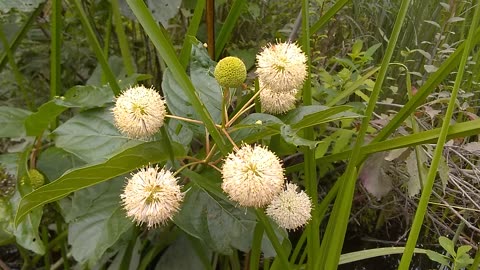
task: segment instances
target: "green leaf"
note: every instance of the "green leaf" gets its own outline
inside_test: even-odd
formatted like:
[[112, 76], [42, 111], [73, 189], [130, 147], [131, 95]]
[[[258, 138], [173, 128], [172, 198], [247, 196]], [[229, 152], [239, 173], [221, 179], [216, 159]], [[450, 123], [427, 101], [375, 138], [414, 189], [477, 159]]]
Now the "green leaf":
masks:
[[347, 114], [343, 115], [339, 115], [339, 113], [343, 112], [352, 108], [353, 107], [347, 106], [337, 106], [330, 108], [325, 106], [317, 105], [311, 105], [309, 106], [302, 106], [287, 114], [283, 120], [286, 123], [291, 125], [293, 129], [299, 130], [304, 128], [313, 126], [335, 120], [346, 118], [352, 118], [361, 117], [360, 115], [354, 114], [349, 115]]
[[60, 114], [69, 108], [80, 108], [84, 109], [86, 108], [101, 107], [108, 103], [113, 102], [113, 95], [110, 87], [80, 86], [75, 86], [67, 91], [64, 97], [57, 97], [45, 103], [39, 107], [38, 111], [30, 115], [25, 121], [25, 127], [29, 136], [39, 136]]
[[442, 265], [449, 265], [450, 263], [449, 258], [441, 254], [434, 251], [428, 250], [426, 250], [426, 253], [430, 260], [440, 263]]
[[[222, 90], [212, 75], [215, 64], [209, 57], [205, 49], [199, 42], [192, 46], [192, 50], [190, 74], [191, 80], [196, 90], [198, 96], [208, 111], [215, 123], [219, 124], [221, 121]], [[168, 68], [163, 77], [162, 87], [169, 110], [172, 114], [183, 117], [199, 120], [202, 120], [196, 112], [181, 86], [176, 81], [171, 71]], [[198, 134], [205, 134], [205, 128], [200, 125], [185, 123], [194, 131]]]
[[240, 141], [251, 142], [258, 140], [270, 135], [278, 134], [280, 131], [280, 126], [284, 124], [280, 119], [276, 117], [269, 114], [257, 113], [252, 113], [243, 119], [237, 124], [233, 128], [231, 135], [232, 139], [238, 142]]
[[63, 99], [59, 99], [56, 101], [58, 105], [64, 104], [69, 107], [78, 107], [84, 109], [99, 107], [102, 107], [109, 103], [111, 103], [114, 101], [114, 97], [111, 88], [107, 86], [99, 87], [91, 85], [87, 85], [83, 86], [79, 85], [71, 88], [66, 92]]
[[338, 0], [340, 1], [335, 1], [335, 2], [325, 13], [320, 16], [319, 20], [311, 26], [310, 31], [311, 33], [315, 33], [328, 23], [333, 16], [349, 2], [351, 1], [347, 0]]
[[251, 239], [256, 222], [255, 217], [251, 212], [238, 208], [227, 202], [221, 200], [217, 200], [209, 194], [195, 186], [193, 186], [186, 195], [183, 205], [179, 213], [175, 216], [174, 221], [182, 230], [199, 239], [202, 239], [208, 247], [217, 252], [224, 254], [231, 254], [235, 248], [240, 250], [246, 252], [250, 249]]
[[179, 9], [182, 2], [181, 0], [147, 0], [148, 6], [154, 17], [156, 21], [160, 22], [165, 28], [170, 25], [167, 22], [177, 14]]
[[[57, 97], [42, 105], [38, 110], [38, 111], [30, 115], [25, 121], [27, 135], [32, 136], [39, 136], [56, 118], [56, 117], [69, 108], [79, 108], [83, 110], [99, 107], [103, 107], [107, 104], [114, 102], [114, 96], [111, 88], [108, 84], [101, 87], [90, 85], [85, 86], [74, 86], [67, 91], [63, 97]], [[148, 78], [148, 76], [140, 74], [135, 74], [119, 82], [120, 87], [127, 87], [133, 85], [138, 80]]]
[[12, 207], [10, 201], [3, 198], [0, 198], [0, 247], [9, 243], [13, 240], [14, 242], [14, 236], [11, 228], [13, 228], [13, 221], [12, 223], [13, 215], [12, 211], [13, 213]]
[[315, 149], [315, 147], [321, 142], [317, 141], [314, 141], [305, 139], [297, 135], [297, 131], [292, 129], [293, 128], [289, 125], [282, 125], [280, 131], [280, 133], [282, 137], [286, 142], [296, 146], [306, 146], [310, 148], [311, 149]]
[[[175, 217], [174, 221], [182, 230], [195, 237], [202, 240], [208, 247], [217, 252], [224, 254], [230, 254], [234, 248], [246, 252], [250, 250], [252, 243], [253, 231], [256, 224], [255, 214], [250, 209], [238, 208], [226, 198], [226, 196], [222, 191], [219, 184], [212, 183], [212, 179], [204, 177], [191, 171], [186, 170], [181, 173], [189, 177], [195, 184], [188, 192], [181, 210]], [[276, 254], [268, 238], [264, 234], [262, 244], [262, 251], [266, 257], [272, 257]], [[276, 225], [274, 225], [277, 229], [276, 234], [280, 241], [284, 240], [283, 233]]]
[[382, 43], [379, 43], [375, 44], [370, 47], [365, 51], [364, 55], [365, 57], [369, 57], [373, 56], [373, 55], [378, 48], [382, 46]]
[[113, 116], [109, 109], [93, 109], [81, 113], [75, 116], [60, 126], [53, 132], [56, 146], [63, 149], [68, 152], [72, 153], [88, 163], [104, 160], [114, 153], [120, 150], [140, 143], [140, 141], [130, 139], [120, 134], [114, 124]]
[[[155, 267], [156, 270], [168, 269], [171, 270], [185, 270], [183, 269], [200, 270], [205, 269], [200, 258], [199, 257], [191, 242], [190, 242], [185, 234], [184, 234], [177, 238], [175, 242], [171, 244], [168, 248], [162, 255]], [[199, 251], [204, 252], [203, 256], [211, 257], [212, 253], [207, 247]]]
[[12, 9], [16, 10], [20, 12], [31, 12], [37, 8], [41, 3], [45, 2], [45, 0], [26, 0], [18, 1], [4, 0], [0, 0], [0, 10], [3, 14], [7, 13]]
[[66, 214], [65, 219], [69, 226], [68, 242], [71, 247], [71, 252], [76, 261], [82, 264], [88, 263], [92, 268], [106, 251], [116, 243], [119, 238], [133, 226], [133, 222], [125, 216], [127, 215], [121, 207], [120, 195], [124, 184], [123, 178], [117, 178], [117, 179], [99, 184], [77, 192], [73, 196], [70, 211]]
[[334, 144], [332, 151], [333, 154], [338, 153], [345, 150], [350, 144], [352, 137], [353, 136], [355, 132], [351, 130], [341, 129], [340, 129], [336, 131], [331, 136], [333, 139], [335, 135]]
[[9, 216], [1, 216], [6, 218], [6, 220], [0, 221], [0, 234], [5, 233], [8, 235], [14, 236], [16, 243], [24, 248], [41, 255], [45, 254], [45, 247], [39, 235], [39, 227], [43, 212], [43, 209], [39, 208], [26, 213], [25, 217], [22, 222], [17, 225], [14, 224], [13, 213], [14, 209], [16, 209], [21, 200], [20, 192], [17, 190], [8, 203], [3, 205], [4, 211]]
[[58, 178], [69, 169], [85, 165], [85, 162], [74, 155], [60, 148], [54, 147], [50, 147], [43, 151], [42, 151], [37, 161], [37, 167], [48, 179], [52, 180]]
[[0, 137], [21, 137], [26, 135], [26, 130], [24, 126], [24, 122], [27, 117], [31, 114], [31, 112], [23, 109], [12, 107], [0, 106], [0, 127], [1, 125], [0, 133]]
[[[107, 160], [103, 162], [83, 167], [68, 171], [56, 180], [26, 195], [21, 201], [16, 214], [15, 221], [17, 225], [25, 216], [30, 211], [44, 204], [55, 201], [65, 197], [73, 192], [99, 183], [129, 172], [135, 169], [151, 163], [163, 162], [169, 158], [169, 154], [165, 149], [165, 141], [155, 141], [141, 144], [123, 151]], [[185, 154], [182, 146], [174, 143], [172, 144], [174, 157], [180, 157]]]
[[470, 256], [467, 254], [472, 248], [472, 246], [467, 245], [464, 245], [460, 246], [457, 250], [457, 257], [460, 257], [464, 255]]
[[222, 27], [219, 32], [215, 42], [215, 59], [218, 59], [222, 53], [225, 46], [230, 38], [230, 37], [233, 32], [236, 23], [241, 14], [247, 11], [248, 2], [245, 0], [235, 0], [226, 18]]
[[40, 136], [44, 130], [48, 128], [48, 127], [56, 118], [59, 115], [69, 107], [67, 107], [62, 105], [58, 105], [55, 100], [50, 100], [39, 107], [38, 111], [32, 114], [25, 119], [25, 125], [26, 131], [28, 136]]
[[455, 265], [455, 269], [460, 269], [470, 265], [473, 264], [474, 260], [467, 254], [463, 254], [462, 256], [457, 256], [454, 263]]
[[351, 57], [354, 58], [358, 57], [360, 54], [363, 46], [363, 42], [360, 38], [359, 40], [356, 40], [352, 47]]
[[0, 157], [0, 167], [3, 167], [7, 173], [11, 175], [15, 178], [17, 178], [17, 164], [19, 161], [19, 154], [17, 153], [9, 153], [7, 154], [1, 154]]
[[456, 256], [455, 248], [454, 245], [453, 241], [448, 238], [444, 237], [445, 236], [440, 236], [439, 239], [439, 243], [448, 253], [454, 257]]
[[[396, 254], [402, 254], [406, 248], [403, 247], [389, 247], [385, 248], [377, 248], [358, 251], [343, 254], [340, 256], [339, 265], [358, 261], [371, 258], [382, 256], [386, 256]], [[417, 248], [415, 248], [414, 252], [424, 254], [429, 251], [428, 250]]]

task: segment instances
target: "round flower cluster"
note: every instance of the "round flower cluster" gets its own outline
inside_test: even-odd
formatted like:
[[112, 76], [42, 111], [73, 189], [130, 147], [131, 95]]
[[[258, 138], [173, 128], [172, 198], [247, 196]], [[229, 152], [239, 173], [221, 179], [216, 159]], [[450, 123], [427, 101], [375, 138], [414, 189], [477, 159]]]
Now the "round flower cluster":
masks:
[[258, 76], [260, 85], [260, 91], [266, 93], [260, 95], [260, 101], [265, 112], [276, 114], [284, 113], [294, 108], [296, 100], [296, 95], [307, 75], [306, 56], [296, 44], [288, 42], [267, 45], [257, 56], [257, 68], [256, 72]]
[[164, 119], [166, 114], [166, 109], [165, 102], [162, 98], [159, 93], [152, 88], [147, 88], [143, 86], [136, 86], [125, 91], [117, 98], [115, 106], [113, 109], [115, 124], [122, 134], [130, 138], [138, 139], [151, 137], [157, 132], [164, 123]]
[[280, 226], [286, 229], [295, 230], [303, 226], [310, 220], [311, 216], [312, 203], [307, 194], [303, 191], [297, 192], [297, 185], [290, 183], [288, 183], [285, 190], [275, 197], [267, 208], [266, 213]]
[[285, 177], [281, 162], [276, 155], [264, 147], [257, 145], [253, 147], [249, 145], [244, 145], [235, 153], [230, 153], [227, 157], [222, 168], [222, 175], [223, 179], [222, 188], [229, 196], [233, 201], [237, 202], [240, 206], [251, 207], [263, 207], [270, 203], [274, 196], [278, 194], [282, 189]]
[[165, 224], [179, 209], [180, 205], [183, 200], [184, 195], [181, 191], [181, 187], [177, 184], [177, 180], [169, 170], [161, 169], [160, 172], [158, 167], [147, 167], [140, 170], [131, 177], [128, 181], [121, 198], [128, 217], [130, 217], [139, 224], [145, 223], [149, 228]]
[[247, 75], [246, 70], [245, 64], [239, 58], [230, 56], [222, 59], [218, 62], [214, 71], [214, 76], [219, 84], [223, 87], [232, 88], [240, 87], [245, 80]]
[[259, 97], [262, 106], [262, 110], [267, 113], [277, 114], [281, 114], [287, 112], [295, 107], [297, 90], [295, 89], [289, 92], [280, 92], [274, 91], [268, 88], [263, 89], [260, 83], [260, 89], [261, 89]]

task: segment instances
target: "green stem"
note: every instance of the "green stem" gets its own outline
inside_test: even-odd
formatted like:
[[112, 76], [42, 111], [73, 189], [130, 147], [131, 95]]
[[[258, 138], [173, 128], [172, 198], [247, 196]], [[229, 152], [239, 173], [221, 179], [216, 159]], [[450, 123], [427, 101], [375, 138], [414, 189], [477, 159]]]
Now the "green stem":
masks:
[[111, 0], [112, 9], [113, 13], [113, 18], [115, 26], [115, 29], [118, 40], [123, 62], [128, 76], [132, 76], [135, 71], [134, 64], [131, 53], [128, 43], [129, 43], [125, 33], [119, 7], [118, 0]]
[[228, 121], [228, 109], [230, 97], [230, 89], [227, 87], [223, 87], [223, 91], [222, 106], [221, 110], [222, 128], [224, 129], [226, 128], [226, 124]]
[[231, 270], [240, 270], [241, 268], [239, 259], [238, 254], [238, 253], [235, 249], [232, 253], [231, 257], [230, 255], [229, 257], [231, 265]]
[[134, 230], [133, 231], [123, 257], [121, 263], [120, 269], [118, 270], [128, 270], [129, 268], [132, 257], [133, 252], [135, 248], [135, 247], [138, 235], [139, 237], [140, 232], [139, 228], [135, 225], [132, 230]]
[[[112, 18], [112, 11], [113, 10], [109, 9], [108, 14], [107, 25], [106, 25], [104, 42], [103, 48], [103, 52], [108, 62], [110, 47], [111, 38], [111, 34], [112, 22], [111, 24]], [[102, 85], [106, 83], [107, 81], [106, 75], [105, 72], [102, 72], [101, 77], [101, 83]]]
[[[187, 237], [192, 246], [195, 251], [203, 266], [203, 269], [209, 270], [213, 270], [213, 269], [210, 263], [210, 258], [206, 255], [207, 252], [204, 246], [200, 240], [190, 235], [187, 236]], [[235, 254], [235, 251], [232, 252]]]
[[290, 258], [290, 264], [293, 265], [294, 265], [299, 254], [307, 238], [307, 231], [305, 230], [302, 234], [295, 247]]
[[479, 250], [478, 248], [475, 256], [474, 261], [468, 270], [478, 270], [480, 265], [480, 247]]
[[326, 236], [328, 236], [325, 248], [321, 254], [320, 260], [324, 263], [324, 269], [336, 269], [338, 264], [342, 248], [349, 219], [358, 171], [358, 166], [362, 157], [361, 147], [364, 143], [364, 140], [379, 96], [394, 49], [409, 5], [410, 0], [403, 0], [398, 13], [395, 23], [379, 72], [375, 85], [372, 91], [358, 135], [345, 173], [342, 178], [345, 180], [340, 188], [331, 217], [327, 226]]
[[[57, 233], [59, 233], [59, 236], [62, 236], [62, 238], [58, 237], [55, 239], [59, 239], [60, 243], [59, 243], [62, 259], [63, 257], [63, 269], [65, 270], [69, 270], [69, 263], [67, 255], [66, 241], [62, 241], [65, 239], [68, 234], [68, 230], [63, 230], [62, 227], [62, 221], [60, 217], [57, 217], [60, 215], [57, 215], [56, 221]], [[55, 241], [51, 241], [52, 245]]]
[[282, 265], [282, 269], [286, 270], [291, 269], [288, 259], [288, 257], [284, 249], [278, 239], [271, 224], [262, 209], [255, 209], [256, 215], [258, 219], [262, 224], [269, 239], [273, 246]]
[[[312, 201], [313, 212], [312, 217], [306, 228], [308, 234], [307, 241], [308, 258], [307, 263], [307, 269], [313, 269], [319, 250], [319, 221], [318, 216], [316, 213], [318, 203], [317, 180], [315, 156], [315, 150], [307, 147], [302, 147], [302, 151], [304, 154], [304, 161], [305, 185], [307, 193]], [[307, 76], [303, 88], [303, 102], [305, 106], [312, 105], [313, 101], [312, 99], [311, 80], [310, 68], [311, 64], [310, 39], [309, 6], [309, 0], [303, 0], [302, 3], [302, 46], [304, 51], [307, 56]], [[304, 137], [308, 140], [314, 140], [314, 132], [313, 127], [304, 128]]]
[[251, 252], [250, 253], [249, 270], [258, 270], [259, 268], [261, 251], [261, 247], [262, 239], [264, 231], [264, 228], [261, 222], [257, 222], [256, 226], [255, 227], [253, 236]]
[[70, 0], [76, 8], [80, 20], [85, 32], [87, 38], [94, 51], [108, 82], [109, 82], [111, 88], [114, 95], [118, 95], [120, 92], [120, 88], [114, 75], [108, 64], [108, 62], [103, 52], [100, 44], [96, 37], [93, 29], [88, 20], [88, 18], [83, 8], [80, 0]]
[[[261, 105], [260, 100], [258, 95], [255, 99], [255, 112], [257, 113], [261, 113]], [[255, 89], [255, 93], [258, 93], [256, 92], [260, 91], [259, 81], [257, 77], [254, 82]]]
[[415, 246], [417, 242], [432, 191], [433, 186], [437, 173], [438, 166], [443, 153], [443, 148], [445, 144], [453, 112], [456, 106], [457, 95], [461, 85], [470, 50], [473, 44], [475, 29], [477, 28], [478, 20], [480, 13], [480, 1], [477, 1], [477, 3], [465, 47], [463, 52], [458, 71], [448, 106], [440, 132], [429, 171], [427, 176], [426, 181], [415, 215], [405, 249], [399, 266], [399, 270], [408, 269], [412, 258]]
[[[42, 240], [45, 247], [48, 247], [49, 245], [48, 238], [48, 229], [46, 225], [42, 225], [41, 228], [42, 236]], [[47, 249], [44, 256], [44, 265], [45, 269], [50, 269], [51, 262], [50, 261], [50, 249]]]
[[[61, 18], [62, 5], [61, 0], [52, 0], [51, 27], [50, 69], [50, 99], [52, 99], [60, 93], [61, 87], [61, 56], [62, 24], [62, 16]], [[52, 129], [56, 128], [57, 122], [57, 118], [52, 123]]]

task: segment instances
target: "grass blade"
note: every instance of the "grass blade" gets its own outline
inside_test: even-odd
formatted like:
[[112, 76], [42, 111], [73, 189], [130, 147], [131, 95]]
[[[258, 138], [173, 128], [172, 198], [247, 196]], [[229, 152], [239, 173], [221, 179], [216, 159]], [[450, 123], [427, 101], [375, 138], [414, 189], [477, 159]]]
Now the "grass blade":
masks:
[[473, 46], [474, 42], [474, 35], [480, 16], [480, 3], [477, 2], [474, 15], [472, 20], [472, 24], [470, 29], [462, 56], [452, 92], [448, 106], [441, 129], [437, 145], [434, 152], [432, 161], [422, 193], [411, 228], [405, 249], [399, 267], [400, 270], [407, 269], [409, 268], [413, 254], [423, 222], [425, 214], [427, 210], [428, 203], [432, 192], [433, 186], [440, 160], [443, 154], [443, 148], [446, 141], [451, 119], [456, 105], [455, 103], [460, 86], [462, 81], [470, 50]]
[[[386, 256], [396, 254], [401, 254], [405, 251], [405, 247], [387, 247], [385, 248], [377, 248], [365, 250], [358, 251], [344, 254], [341, 255], [339, 265], [358, 261], [381, 256]], [[414, 248], [414, 252], [418, 254], [426, 254], [427, 250], [418, 248]]]
[[233, 31], [235, 25], [237, 21], [240, 16], [246, 9], [247, 4], [246, 0], [235, 0], [225, 21], [216, 39], [215, 44], [215, 59], [218, 59], [221, 54]]
[[318, 21], [311, 27], [311, 32], [314, 33], [320, 30], [325, 24], [329, 22], [332, 17], [344, 6], [350, 1], [348, 0], [339, 0], [341, 1], [336, 1], [334, 5], [322, 15]]
[[119, 5], [118, 0], [111, 0], [112, 10], [113, 14], [113, 18], [115, 26], [115, 30], [117, 35], [120, 49], [123, 61], [128, 76], [134, 75], [135, 71], [134, 64], [131, 53], [128, 43], [129, 43], [124, 30], [121, 17]]
[[[419, 88], [418, 91], [389, 122], [379, 133], [373, 140], [372, 142], [376, 142], [384, 140], [398, 128], [404, 121], [417, 107], [421, 105], [431, 92], [435, 89], [437, 85], [445, 79], [459, 63], [461, 54], [462, 54], [465, 48], [465, 43], [463, 43], [445, 60], [436, 72], [432, 74], [422, 87]], [[480, 43], [480, 28], [475, 31], [474, 44]]]
[[[9, 49], [13, 54], [17, 48], [24, 37], [43, 10], [44, 6], [44, 3], [41, 3], [35, 10], [28, 18], [21, 28], [16, 34], [11, 43], [9, 47]], [[7, 52], [4, 48], [5, 52], [0, 56], [0, 70], [4, 68], [4, 67], [8, 61], [8, 57]]]
[[[61, 0], [53, 0], [52, 3], [51, 26], [50, 64], [50, 99], [52, 99], [60, 93], [61, 87], [61, 49], [62, 27], [62, 5]], [[53, 120], [51, 124], [53, 130], [57, 124], [57, 120]]]
[[326, 242], [322, 244], [325, 248], [321, 254], [319, 262], [323, 262], [323, 269], [336, 269], [339, 261], [340, 254], [342, 249], [350, 213], [357, 175], [357, 165], [361, 159], [361, 154], [360, 149], [364, 142], [365, 135], [379, 95], [395, 46], [408, 9], [409, 0], [403, 0], [397, 16], [393, 30], [383, 59], [375, 85], [372, 91], [368, 105], [352, 153], [349, 164], [343, 177], [345, 181], [340, 188], [331, 217], [327, 226], [326, 237]]
[[291, 269], [288, 259], [288, 257], [283, 247], [279, 241], [267, 217], [263, 211], [263, 209], [260, 209], [256, 208], [255, 211], [257, 217], [259, 221], [263, 226], [267, 235], [275, 250], [277, 254], [277, 258], [279, 258], [281, 265], [282, 263], [282, 268], [280, 269], [287, 269], [285, 270]]
[[87, 38], [94, 51], [109, 84], [110, 84], [113, 94], [117, 96], [120, 92], [120, 88], [114, 75], [108, 64], [108, 62], [104, 54], [101, 46], [99, 42], [96, 37], [92, 27], [89, 22], [86, 14], [83, 9], [82, 4], [80, 0], [71, 0], [76, 8], [80, 20], [85, 32]]

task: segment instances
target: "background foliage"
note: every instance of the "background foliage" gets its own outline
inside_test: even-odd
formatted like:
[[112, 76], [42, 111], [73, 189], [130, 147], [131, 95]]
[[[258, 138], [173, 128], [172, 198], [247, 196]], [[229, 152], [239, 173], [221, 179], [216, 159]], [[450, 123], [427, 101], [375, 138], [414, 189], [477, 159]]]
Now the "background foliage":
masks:
[[[121, 0], [63, 1], [58, 0], [0, 1], [0, 177], [0, 263], [11, 268], [84, 269], [280, 269], [305, 267], [309, 269], [362, 269], [385, 264], [385, 269], [427, 268], [478, 269], [480, 258], [478, 250], [480, 198], [478, 159], [480, 154], [478, 109], [479, 92], [478, 1], [306, 1], [275, 1], [217, 0], [212, 7], [204, 0], [125, 1]], [[177, 169], [188, 163], [187, 158], [205, 159], [211, 143], [217, 146], [211, 159], [219, 162], [233, 147], [215, 125], [221, 122], [222, 91], [212, 75], [217, 61], [228, 54], [243, 59], [249, 72], [244, 89], [237, 89], [229, 112], [233, 115], [252, 97], [255, 87], [255, 56], [262, 47], [276, 39], [297, 41], [309, 57], [309, 73], [298, 108], [286, 114], [273, 116], [262, 112], [258, 104], [240, 117], [228, 131], [234, 141], [267, 145], [282, 158], [289, 179], [303, 187], [314, 200], [313, 220], [300, 231], [284, 231], [257, 210], [237, 208], [220, 189], [220, 173], [203, 164], [182, 170], [180, 174], [187, 193], [181, 212], [167, 226], [153, 230], [135, 226], [125, 215], [119, 197], [128, 174], [145, 165], [156, 163]], [[171, 119], [152, 141], [132, 140], [121, 135], [113, 124], [111, 109], [119, 92], [138, 83], [154, 86], [165, 97], [170, 114], [202, 121], [203, 125]], [[35, 190], [31, 183], [31, 169], [37, 169], [45, 178], [45, 185]], [[211, 43], [206, 18], [214, 9], [215, 41]]]

